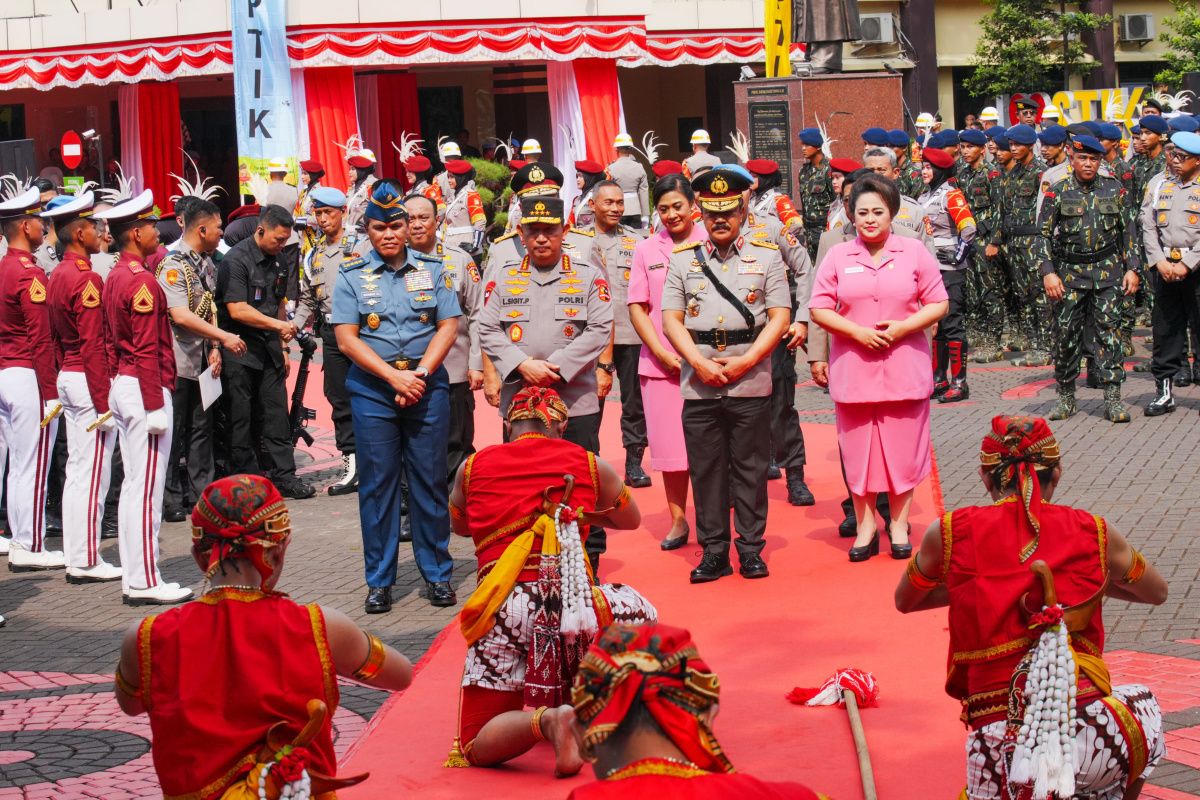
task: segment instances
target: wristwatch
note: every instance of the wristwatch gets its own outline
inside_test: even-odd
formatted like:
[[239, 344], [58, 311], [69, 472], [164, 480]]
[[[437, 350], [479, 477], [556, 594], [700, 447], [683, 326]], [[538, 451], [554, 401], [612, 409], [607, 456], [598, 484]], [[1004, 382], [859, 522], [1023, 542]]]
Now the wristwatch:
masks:
[[611, 375], [611, 374], [615, 373], [615, 365], [610, 362], [601, 362], [597, 361], [596, 368], [602, 370]]
[[427, 378], [430, 373], [430, 371], [424, 366], [419, 365], [413, 370], [413, 374], [419, 378], [423, 380]]

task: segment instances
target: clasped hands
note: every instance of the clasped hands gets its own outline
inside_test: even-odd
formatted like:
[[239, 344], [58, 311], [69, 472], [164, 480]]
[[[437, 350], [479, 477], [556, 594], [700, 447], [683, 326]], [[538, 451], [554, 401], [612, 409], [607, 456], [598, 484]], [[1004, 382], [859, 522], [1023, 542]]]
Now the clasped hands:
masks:
[[888, 349], [899, 340], [913, 332], [906, 321], [892, 320], [882, 320], [875, 323], [875, 328], [857, 325], [850, 337], [855, 341], [869, 350], [876, 352], [881, 352]]
[[394, 402], [401, 407], [406, 407], [415, 404], [421, 400], [426, 388], [425, 380], [413, 370], [392, 370], [389, 379], [389, 384], [395, 393]]
[[694, 370], [696, 374], [704, 384], [712, 386], [722, 386], [737, 381], [757, 363], [745, 355], [734, 356], [707, 358], [702, 357], [692, 364]]

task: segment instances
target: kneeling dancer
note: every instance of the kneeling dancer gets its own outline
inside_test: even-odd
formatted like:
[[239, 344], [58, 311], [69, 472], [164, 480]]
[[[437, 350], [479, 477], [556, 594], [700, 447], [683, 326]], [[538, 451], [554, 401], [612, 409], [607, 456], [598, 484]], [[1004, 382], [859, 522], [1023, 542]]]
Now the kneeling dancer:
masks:
[[269, 480], [255, 475], [236, 475], [218, 480], [205, 489], [192, 514], [193, 555], [211, 587], [196, 600], [139, 622], [126, 633], [115, 677], [117, 702], [127, 715], [149, 714], [154, 764], [164, 797], [233, 800], [288, 797], [333, 800], [335, 790], [363, 781], [367, 775], [338, 779], [331, 724], [339, 700], [338, 675], [379, 689], [402, 690], [412, 682], [412, 668], [407, 658], [357, 627], [342, 613], [313, 604], [299, 605], [277, 590], [291, 536], [290, 516], [279, 492]]
[[896, 606], [903, 612], [949, 606], [950, 654], [946, 691], [963, 703], [963, 721], [968, 725], [966, 798], [970, 800], [1040, 800], [1052, 796], [1114, 800], [1137, 798], [1143, 783], [1165, 753], [1161, 713], [1157, 700], [1144, 685], [1113, 686], [1103, 658], [1104, 632], [1100, 606], [1104, 597], [1158, 605], [1166, 599], [1167, 585], [1157, 570], [1102, 518], [1082, 510], [1050, 503], [1062, 474], [1059, 446], [1045, 419], [997, 416], [982, 444], [980, 475], [995, 504], [957, 509], [932, 524], [896, 591]]
[[583, 532], [592, 523], [615, 529], [636, 529], [641, 514], [616, 469], [583, 448], [561, 438], [569, 420], [567, 407], [554, 389], [527, 386], [515, 395], [506, 417], [507, 443], [489, 447], [469, 457], [458, 471], [450, 499], [452, 531], [475, 540], [479, 585], [464, 606], [459, 625], [469, 645], [461, 690], [458, 736], [446, 766], [493, 766], [523, 754], [541, 741], [550, 740], [556, 751], [556, 775], [576, 774], [583, 765], [571, 729], [573, 713], [569, 703], [571, 680], [594, 634], [612, 622], [654, 622], [656, 609], [632, 588], [617, 584], [597, 585], [583, 549]]

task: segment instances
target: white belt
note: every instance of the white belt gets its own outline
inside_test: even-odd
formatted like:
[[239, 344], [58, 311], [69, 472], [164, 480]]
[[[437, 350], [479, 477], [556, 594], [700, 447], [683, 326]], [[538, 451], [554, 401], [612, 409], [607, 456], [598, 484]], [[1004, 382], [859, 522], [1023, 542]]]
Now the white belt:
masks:
[[473, 226], [457, 226], [444, 229], [444, 235], [455, 235], [467, 233], [473, 233], [475, 229]]
[[957, 246], [959, 242], [958, 238], [936, 237], [932, 241], [935, 247], [948, 247]]

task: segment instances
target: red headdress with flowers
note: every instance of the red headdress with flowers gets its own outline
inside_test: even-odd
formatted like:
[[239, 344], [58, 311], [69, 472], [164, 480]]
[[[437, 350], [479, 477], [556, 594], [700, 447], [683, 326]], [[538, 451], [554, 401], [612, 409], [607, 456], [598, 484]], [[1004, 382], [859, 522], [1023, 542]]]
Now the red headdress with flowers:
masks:
[[586, 728], [583, 738], [585, 747], [590, 749], [613, 734], [637, 702], [642, 703], [661, 729], [690, 761], [706, 771], [727, 773], [735, 771], [703, 716], [719, 699], [719, 678], [700, 657], [688, 631], [664, 625], [634, 625], [612, 624], [591, 646], [582, 660], [573, 685], [572, 702], [578, 719]]
[[248, 558], [261, 575], [264, 585], [274, 570], [263, 559], [266, 550], [284, 543], [291, 535], [290, 518], [282, 497], [272, 482], [260, 476], [241, 474], [218, 479], [205, 489], [192, 514], [193, 552], [207, 559], [206, 577], [211, 577], [226, 559]]
[[1036, 549], [1040, 527], [1041, 489], [1035, 472], [1053, 469], [1059, 462], [1061, 457], [1059, 445], [1045, 419], [1033, 417], [997, 416], [992, 419], [992, 431], [983, 438], [980, 455], [981, 464], [992, 476], [1000, 490], [1005, 491], [1014, 486], [1024, 509], [1024, 519], [1033, 537], [1021, 554], [1021, 561], [1027, 560]]

